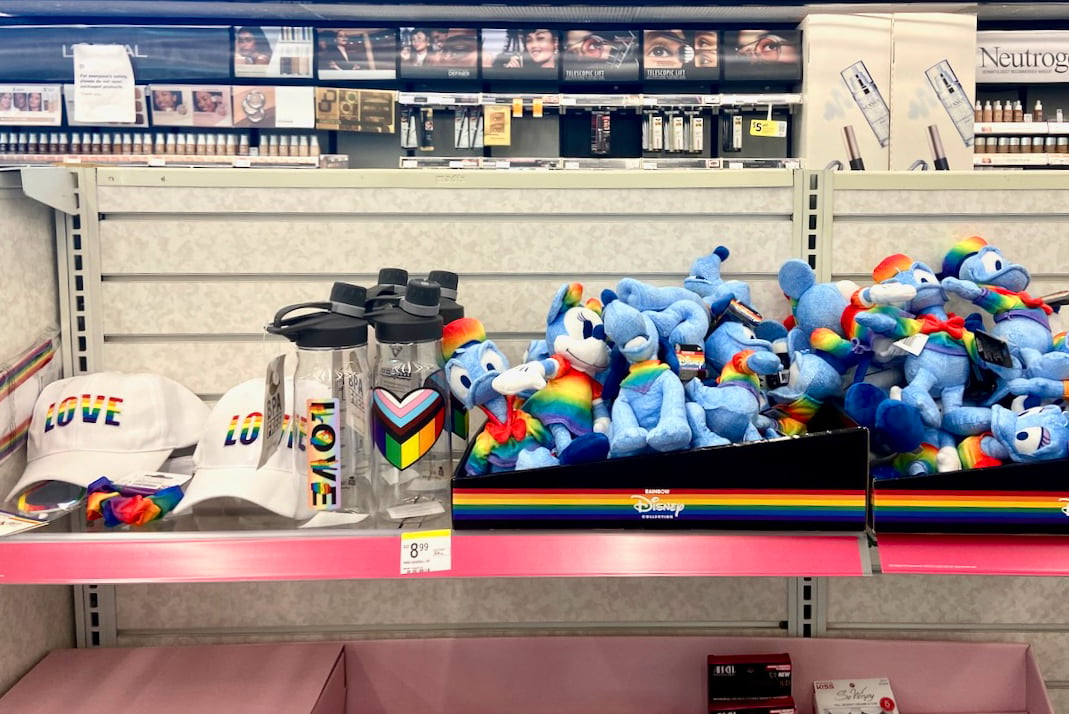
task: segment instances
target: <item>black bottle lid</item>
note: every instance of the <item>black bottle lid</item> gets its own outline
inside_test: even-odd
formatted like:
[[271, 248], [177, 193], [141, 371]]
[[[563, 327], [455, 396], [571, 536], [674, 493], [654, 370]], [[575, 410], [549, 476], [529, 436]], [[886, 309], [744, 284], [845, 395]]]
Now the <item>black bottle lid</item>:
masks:
[[409, 281], [404, 294], [397, 307], [391, 307], [372, 315], [376, 331], [376, 341], [389, 344], [427, 342], [441, 339], [444, 322], [438, 313], [440, 294], [440, 287], [436, 282], [415, 279]]
[[408, 282], [408, 274], [407, 270], [400, 268], [383, 268], [379, 270], [377, 283], [376, 287], [380, 287], [392, 286], [398, 289], [393, 292], [403, 292], [404, 289]]
[[[335, 349], [365, 346], [368, 341], [368, 322], [363, 319], [365, 288], [340, 282], [333, 285], [330, 301], [304, 303], [287, 306], [277, 312], [272, 323], [265, 327], [269, 333], [283, 336], [295, 343], [299, 348], [318, 349]], [[316, 310], [291, 317], [287, 315], [298, 310]]]
[[335, 282], [332, 287], [330, 298], [332, 312], [340, 314], [363, 318], [365, 313], [365, 307], [367, 299], [367, 289], [361, 286], [340, 282]]
[[367, 291], [366, 300], [366, 311], [379, 311], [391, 305], [396, 305], [400, 295], [404, 294], [408, 279], [408, 274], [406, 270], [399, 268], [381, 268], [378, 275], [378, 283]]
[[438, 283], [441, 287], [441, 297], [439, 313], [442, 317], [444, 325], [464, 317], [464, 307], [456, 302], [459, 277], [455, 272], [437, 270], [430, 272], [428, 279]]

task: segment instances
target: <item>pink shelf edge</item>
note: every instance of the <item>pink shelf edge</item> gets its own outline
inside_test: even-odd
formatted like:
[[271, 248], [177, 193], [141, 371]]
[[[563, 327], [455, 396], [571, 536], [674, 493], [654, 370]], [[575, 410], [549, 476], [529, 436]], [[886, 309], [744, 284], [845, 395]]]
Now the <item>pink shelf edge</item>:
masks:
[[881, 572], [889, 574], [949, 574], [1069, 576], [1069, 539], [1062, 536], [1005, 535], [942, 535], [885, 534], [877, 536]]
[[0, 584], [92, 584], [96, 583], [346, 579], [416, 577], [571, 577], [680, 576], [778, 576], [782, 577], [867, 575], [870, 571], [867, 548], [861, 534], [812, 534], [512, 533], [453, 533], [451, 571], [400, 575], [400, 536], [298, 537], [277, 536], [209, 538], [197, 537], [142, 538], [117, 535], [116, 539], [12, 539], [0, 541]]

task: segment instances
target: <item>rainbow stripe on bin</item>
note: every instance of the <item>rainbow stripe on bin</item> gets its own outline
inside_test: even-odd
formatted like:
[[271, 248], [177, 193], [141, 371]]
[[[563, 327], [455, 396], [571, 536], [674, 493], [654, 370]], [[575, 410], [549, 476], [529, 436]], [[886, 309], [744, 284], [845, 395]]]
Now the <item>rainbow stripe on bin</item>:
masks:
[[879, 532], [881, 525], [938, 522], [959, 525], [969, 524], [988, 525], [1022, 524], [1037, 525], [1054, 524], [1064, 527], [1069, 526], [1069, 491], [1055, 492], [920, 490], [889, 490], [875, 492], [873, 498], [875, 531]]
[[746, 489], [514, 489], [468, 488], [458, 486], [453, 489], [453, 515], [456, 520], [531, 521], [556, 520], [611, 521], [634, 520], [797, 522], [807, 521], [856, 522], [863, 526], [866, 514], [866, 495], [864, 490]]

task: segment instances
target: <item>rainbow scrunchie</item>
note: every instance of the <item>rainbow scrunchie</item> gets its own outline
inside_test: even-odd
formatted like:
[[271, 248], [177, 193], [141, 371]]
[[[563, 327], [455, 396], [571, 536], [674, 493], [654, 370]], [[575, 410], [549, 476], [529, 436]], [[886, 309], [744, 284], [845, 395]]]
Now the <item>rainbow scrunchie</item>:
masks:
[[124, 495], [121, 489], [104, 476], [89, 484], [88, 491], [87, 516], [89, 522], [102, 519], [108, 528], [124, 524], [140, 526], [164, 516], [172, 510], [182, 498], [183, 493], [179, 485], [163, 489], [148, 497], [140, 494]]

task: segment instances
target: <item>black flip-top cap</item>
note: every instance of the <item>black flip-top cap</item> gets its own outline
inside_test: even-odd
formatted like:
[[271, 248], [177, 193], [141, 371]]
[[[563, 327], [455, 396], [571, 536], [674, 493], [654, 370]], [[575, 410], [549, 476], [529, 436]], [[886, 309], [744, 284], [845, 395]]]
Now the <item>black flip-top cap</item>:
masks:
[[334, 282], [330, 294], [330, 301], [333, 303], [339, 303], [359, 308], [365, 307], [367, 296], [367, 289], [362, 286], [350, 284], [342, 282]]
[[390, 285], [400, 287], [404, 287], [408, 281], [408, 274], [407, 270], [399, 268], [383, 268], [379, 271], [377, 283], [382, 286]]
[[[457, 274], [453, 272], [441, 270], [430, 271], [428, 276], [428, 280], [436, 282], [440, 285], [443, 296], [455, 298], [459, 282], [459, 278]], [[451, 295], [449, 291], [453, 291]]]
[[331, 313], [319, 313], [300, 320], [292, 326], [292, 339], [299, 348], [314, 349], [336, 349], [366, 345], [368, 340], [368, 323], [364, 320], [346, 315]]
[[439, 306], [440, 288], [437, 283], [425, 280], [413, 279], [408, 282], [404, 295], [400, 301], [399, 308], [386, 309], [374, 317], [377, 341], [381, 343], [406, 343], [425, 342], [441, 339], [443, 326], [443, 319], [438, 313]]

